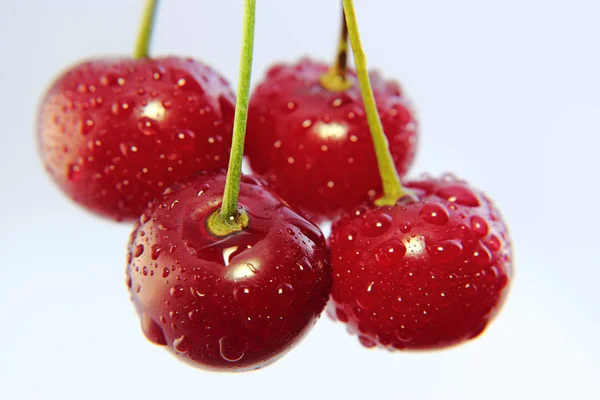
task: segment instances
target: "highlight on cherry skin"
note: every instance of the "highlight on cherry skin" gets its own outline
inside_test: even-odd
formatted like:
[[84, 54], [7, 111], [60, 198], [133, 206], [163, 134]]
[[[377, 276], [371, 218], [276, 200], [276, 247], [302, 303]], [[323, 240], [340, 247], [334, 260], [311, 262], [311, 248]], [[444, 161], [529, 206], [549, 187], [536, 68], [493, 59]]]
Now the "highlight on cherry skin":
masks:
[[149, 341], [164, 346], [181, 360], [203, 369], [234, 372], [260, 368], [273, 362], [294, 347], [315, 324], [328, 299], [332, 279], [329, 254], [325, 239], [318, 227], [301, 216], [256, 178], [243, 175], [238, 205], [249, 216], [249, 224], [244, 230], [222, 237], [213, 236], [207, 228], [206, 220], [214, 211], [219, 212], [225, 184], [225, 171], [198, 174], [168, 188], [143, 213], [130, 238], [127, 274], [127, 281], [133, 302], [140, 317], [143, 331]]
[[162, 58], [118, 59], [100, 59], [84, 61], [66, 70], [51, 84], [40, 105], [38, 116], [37, 138], [39, 150], [45, 167], [59, 188], [76, 202], [96, 214], [116, 220], [133, 220], [139, 217], [150, 201], [173, 183], [199, 170], [208, 170], [227, 167], [233, 122], [235, 97], [228, 83], [212, 68], [198, 61], [179, 57]]
[[[289, 202], [298, 206], [316, 222], [333, 218], [344, 210], [348, 210], [366, 200], [373, 199], [383, 191], [374, 149], [361, 95], [355, 72], [348, 68], [345, 77], [352, 84], [348, 89], [341, 91], [327, 90], [321, 83], [321, 78], [329, 69], [329, 65], [305, 58], [295, 63], [274, 65], [268, 71], [265, 78], [255, 89], [251, 98], [248, 119], [246, 152], [251, 170], [265, 179], [274, 190]], [[397, 172], [402, 176], [407, 172], [414, 158], [417, 144], [417, 124], [412, 107], [397, 82], [385, 80], [379, 72], [371, 72], [370, 76], [378, 109]]]
[[377, 346], [391, 350], [422, 350], [446, 348], [474, 338], [481, 334], [501, 308], [508, 293], [513, 274], [511, 244], [507, 228], [498, 210], [486, 195], [450, 174], [439, 178], [425, 177], [408, 183], [404, 186], [414, 191], [416, 198], [403, 197], [393, 206], [376, 207], [366, 204], [342, 216], [333, 224], [330, 245], [334, 278], [328, 312], [333, 319], [345, 323], [349, 332], [356, 335], [365, 347]]

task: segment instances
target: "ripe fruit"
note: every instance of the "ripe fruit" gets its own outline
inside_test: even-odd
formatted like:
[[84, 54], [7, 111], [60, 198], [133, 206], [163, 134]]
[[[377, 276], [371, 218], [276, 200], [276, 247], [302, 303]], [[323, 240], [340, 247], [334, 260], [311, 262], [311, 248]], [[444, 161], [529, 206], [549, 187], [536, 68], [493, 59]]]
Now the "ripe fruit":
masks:
[[[346, 75], [354, 84], [342, 93], [325, 89], [319, 81], [328, 70], [329, 66], [305, 58], [294, 64], [279, 64], [269, 70], [265, 79], [255, 90], [251, 98], [247, 132], [247, 152], [249, 163], [253, 171], [269, 181], [271, 187], [286, 200], [299, 206], [316, 220], [335, 217], [341, 210], [350, 208], [381, 193], [382, 189], [375, 153], [359, 88], [354, 72], [348, 71]], [[411, 108], [397, 83], [385, 80], [377, 73], [371, 73], [371, 80], [383, 126], [388, 140], [394, 163], [399, 174], [403, 175], [408, 169], [415, 155], [417, 125]]]
[[167, 189], [143, 214], [131, 236], [127, 274], [131, 295], [141, 319], [143, 331], [151, 342], [165, 346], [182, 359], [198, 367], [215, 370], [240, 371], [259, 368], [273, 362], [293, 347], [310, 330], [322, 311], [329, 295], [331, 276], [329, 257], [324, 237], [318, 228], [291, 209], [276, 195], [252, 177], [242, 177], [239, 205], [249, 216], [249, 224], [245, 230], [219, 238], [208, 232], [205, 224], [208, 216], [220, 208], [226, 177], [222, 171], [192, 177]]
[[358, 207], [354, 213], [346, 214], [334, 223], [330, 240], [334, 277], [329, 314], [348, 325], [349, 331], [358, 335], [362, 344], [367, 347], [380, 346], [391, 350], [398, 349], [416, 350], [442, 348], [460, 343], [478, 336], [499, 311], [507, 294], [512, 276], [512, 251], [507, 229], [498, 211], [487, 197], [464, 182], [448, 175], [441, 179], [426, 178], [405, 185], [415, 191], [418, 199], [403, 198], [396, 205], [383, 207], [366, 206]]
[[171, 57], [155, 59], [100, 59], [81, 63], [66, 71], [52, 84], [41, 104], [38, 122], [38, 146], [46, 168], [59, 187], [76, 202], [101, 215], [118, 220], [131, 220], [138, 217], [152, 199], [172, 183], [202, 169], [213, 169], [226, 166], [228, 161], [234, 110], [234, 95], [226, 81], [217, 72], [200, 62], [189, 59]]

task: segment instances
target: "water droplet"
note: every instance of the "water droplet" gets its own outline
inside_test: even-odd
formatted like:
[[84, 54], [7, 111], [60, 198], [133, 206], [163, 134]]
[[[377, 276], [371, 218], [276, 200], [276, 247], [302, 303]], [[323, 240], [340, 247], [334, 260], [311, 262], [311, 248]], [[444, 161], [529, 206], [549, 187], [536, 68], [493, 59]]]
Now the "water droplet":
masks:
[[135, 104], [134, 100], [130, 99], [122, 99], [114, 102], [111, 106], [111, 110], [112, 114], [119, 118], [124, 119], [130, 116]]
[[403, 233], [409, 233], [412, 228], [412, 224], [411, 226], [410, 222], [403, 222], [400, 227], [400, 231]]
[[195, 138], [195, 134], [191, 130], [185, 129], [176, 134], [176, 142], [177, 148], [183, 151], [192, 151], [196, 148]]
[[291, 284], [283, 283], [277, 287], [277, 303], [280, 308], [286, 308], [291, 305], [295, 298], [295, 293], [294, 289]]
[[244, 347], [237, 338], [227, 336], [223, 336], [219, 341], [219, 350], [221, 357], [225, 360], [229, 362], [235, 362], [240, 361], [243, 357], [245, 352]]
[[126, 277], [126, 284], [128, 289], [131, 289], [132, 285], [132, 279], [128, 274]]
[[501, 244], [500, 240], [497, 236], [493, 235], [491, 235], [491, 237], [487, 240], [486, 245], [491, 251], [499, 251], [501, 248]]
[[147, 339], [151, 342], [158, 345], [166, 345], [167, 343], [165, 338], [164, 333], [160, 325], [148, 316], [147, 314], [143, 313], [141, 317], [141, 324], [142, 330]]
[[153, 260], [157, 260], [160, 256], [162, 248], [159, 244], [153, 244], [151, 248], [151, 259]]
[[165, 278], [169, 276], [170, 270], [168, 267], [165, 267], [162, 272], [162, 277]]
[[100, 84], [103, 86], [114, 86], [118, 84], [118, 75], [114, 73], [108, 73], [106, 74], [101, 76], [100, 79]]
[[345, 323], [349, 321], [347, 314], [341, 309], [336, 307], [335, 314], [338, 320]]
[[180, 298], [184, 296], [184, 288], [180, 285], [174, 285], [170, 290], [170, 295], [176, 298]]
[[375, 255], [376, 258], [379, 263], [384, 266], [390, 266], [399, 262], [402, 260], [406, 252], [406, 248], [403, 243], [396, 239], [390, 239], [381, 244], [377, 249]]
[[197, 196], [200, 196], [207, 192], [210, 188], [210, 185], [208, 184], [202, 184], [198, 189]]
[[437, 225], [442, 225], [446, 224], [449, 220], [449, 213], [447, 209], [441, 204], [435, 203], [429, 203], [424, 205], [420, 212], [420, 215], [422, 219], [430, 223]]
[[475, 247], [472, 254], [471, 259], [477, 264], [481, 266], [484, 266], [489, 264], [491, 260], [492, 257], [490, 252], [487, 248], [486, 246], [481, 243], [480, 244], [480, 245]]
[[363, 224], [363, 230], [360, 232], [365, 236], [370, 237], [374, 237], [379, 236], [385, 233], [390, 227], [392, 218], [388, 214], [382, 213], [375, 213], [368, 215]]
[[489, 230], [489, 227], [485, 219], [479, 216], [476, 215], [471, 217], [471, 229], [476, 235], [480, 237], [484, 237], [488, 234]]
[[413, 286], [419, 282], [420, 282], [420, 276], [418, 270], [414, 268], [410, 267], [404, 267], [401, 272], [402, 278], [399, 283], [403, 285], [408, 287]]
[[142, 271], [143, 275], [146, 276], [148, 275], [148, 270], [147, 266], [143, 266]]
[[142, 244], [138, 244], [140, 245], [135, 246], [133, 254], [135, 258], [141, 256], [144, 251], [144, 247]]
[[78, 124], [79, 131], [83, 136], [87, 135], [93, 130], [95, 125], [95, 121], [89, 116], [84, 116], [82, 120], [80, 120]]
[[402, 327], [402, 328], [395, 331], [395, 335], [398, 340], [405, 343], [410, 341], [412, 340], [412, 336], [406, 329]]
[[372, 348], [376, 346], [376, 344], [374, 341], [363, 335], [359, 335], [358, 337], [360, 344], [367, 348]]
[[139, 131], [143, 133], [144, 135], [149, 136], [155, 135], [159, 130], [159, 126], [158, 122], [152, 119], [145, 117], [143, 117], [138, 120], [137, 126]]
[[477, 196], [474, 194], [467, 188], [463, 186], [455, 185], [451, 185], [438, 189], [435, 194], [439, 197], [450, 202], [455, 202], [465, 206], [476, 207], [480, 206], [480, 202]]
[[359, 295], [356, 301], [357, 303], [362, 309], [369, 310], [375, 308], [377, 304], [376, 287], [375, 282], [370, 282], [365, 288], [360, 296]]
[[178, 338], [176, 338], [173, 342], [173, 348], [179, 353], [188, 353], [191, 347], [189, 342], [185, 335], [183, 335]]
[[80, 166], [76, 164], [69, 164], [67, 168], [67, 179], [70, 181], [76, 181], [79, 179], [81, 170]]
[[150, 72], [152, 72], [152, 78], [157, 81], [162, 79], [162, 69], [154, 69]]
[[448, 262], [454, 259], [462, 254], [463, 250], [463, 246], [459, 241], [455, 240], [451, 240], [439, 242], [426, 240], [426, 248], [429, 254], [433, 257], [438, 261], [443, 262]]
[[255, 274], [259, 271], [258, 270], [254, 264], [250, 263], [246, 263], [247, 268], [254, 274]]
[[233, 292], [235, 300], [241, 305], [250, 305], [250, 298], [252, 293], [252, 289], [246, 286], [240, 286], [235, 288]]

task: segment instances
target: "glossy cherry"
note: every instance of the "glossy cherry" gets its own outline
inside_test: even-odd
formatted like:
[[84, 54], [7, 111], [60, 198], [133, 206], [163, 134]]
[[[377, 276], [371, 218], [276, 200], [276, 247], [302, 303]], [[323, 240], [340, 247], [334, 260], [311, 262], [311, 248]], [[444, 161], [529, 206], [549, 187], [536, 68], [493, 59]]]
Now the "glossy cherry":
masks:
[[478, 336], [499, 311], [508, 292], [512, 276], [512, 251], [507, 229], [497, 209], [484, 194], [449, 174], [440, 179], [426, 178], [405, 185], [416, 192], [417, 199], [403, 198], [396, 205], [383, 207], [363, 206], [335, 221], [330, 239], [334, 280], [328, 312], [333, 318], [346, 323], [350, 332], [357, 334], [362, 344], [367, 347], [379, 346], [392, 350], [418, 350], [442, 348], [458, 344]]
[[[267, 180], [277, 193], [287, 200], [297, 205], [316, 220], [333, 217], [343, 210], [347, 210], [365, 200], [374, 198], [382, 189], [375, 153], [358, 84], [353, 71], [347, 70], [346, 77], [354, 84], [343, 92], [329, 90], [322, 86], [320, 79], [328, 70], [328, 65], [308, 59], [303, 59], [294, 64], [279, 64], [270, 68], [264, 81], [257, 86], [251, 98], [248, 123], [246, 153], [252, 170]], [[401, 176], [408, 170], [414, 158], [417, 141], [417, 124], [410, 105], [397, 82], [384, 80], [378, 72], [372, 72], [371, 81], [382, 122], [397, 171]]]
[[132, 220], [139, 217], [150, 201], [172, 183], [199, 170], [209, 170], [226, 166], [229, 158], [235, 97], [227, 82], [212, 68], [191, 59], [171, 57], [154, 59], [101, 59], [83, 62], [65, 71], [51, 86], [42, 101], [39, 112], [37, 137], [39, 149], [46, 168], [59, 187], [76, 202], [96, 213], [117, 220]]
[[212, 235], [206, 228], [207, 217], [219, 209], [225, 185], [225, 173], [218, 172], [193, 176], [167, 189], [143, 214], [132, 234], [129, 248], [128, 283], [133, 301], [141, 318], [142, 328], [147, 338], [154, 343], [165, 346], [180, 358], [197, 367], [215, 370], [238, 371], [260, 368], [278, 359], [300, 341], [317, 320], [329, 296], [331, 277], [329, 255], [323, 235], [318, 228], [297, 213], [256, 179], [248, 176], [243, 177], [238, 205], [249, 215], [249, 224], [245, 230], [220, 238]]

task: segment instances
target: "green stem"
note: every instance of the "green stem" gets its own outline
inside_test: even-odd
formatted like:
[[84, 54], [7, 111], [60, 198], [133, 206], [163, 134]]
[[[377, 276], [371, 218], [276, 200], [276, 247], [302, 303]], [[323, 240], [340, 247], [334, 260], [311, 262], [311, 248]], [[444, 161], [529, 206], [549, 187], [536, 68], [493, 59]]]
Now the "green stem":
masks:
[[134, 59], [147, 58], [148, 56], [148, 51], [156, 14], [158, 0], [147, 0], [144, 9], [142, 19], [135, 49], [134, 50]]
[[346, 77], [347, 65], [348, 43], [348, 28], [345, 17], [344, 12], [342, 7], [340, 33], [335, 61], [326, 73], [321, 76], [320, 81], [321, 85], [327, 89], [333, 91], [344, 91], [352, 86], [353, 82]]
[[250, 92], [250, 84], [253, 55], [256, 0], [245, 0], [242, 34], [242, 44], [238, 82], [237, 96], [234, 120], [232, 144], [224, 193], [220, 212], [214, 213], [208, 221], [208, 229], [217, 236], [224, 236], [243, 229], [248, 225], [248, 217], [243, 211], [238, 209], [238, 199], [240, 187], [242, 162], [244, 150], [244, 144]]
[[382, 180], [383, 190], [383, 196], [376, 200], [375, 204], [380, 206], [385, 205], [393, 205], [402, 197], [413, 194], [408, 190], [402, 187], [402, 185], [394, 165], [393, 159], [388, 146], [388, 142], [381, 123], [372, 89], [368, 72], [366, 59], [360, 37], [354, 5], [352, 0], [342, 0], [352, 48], [354, 56], [354, 61], [369, 127], [372, 137], [378, 163], [379, 172]]

